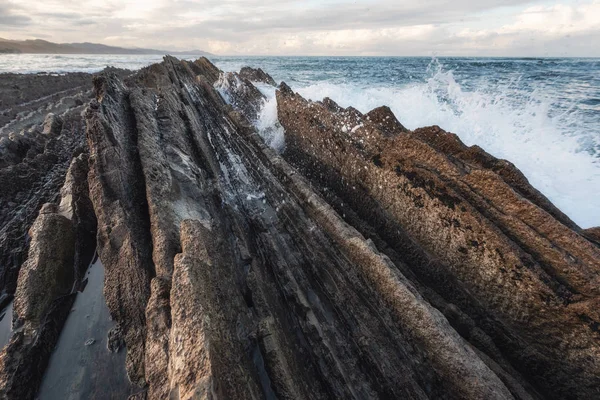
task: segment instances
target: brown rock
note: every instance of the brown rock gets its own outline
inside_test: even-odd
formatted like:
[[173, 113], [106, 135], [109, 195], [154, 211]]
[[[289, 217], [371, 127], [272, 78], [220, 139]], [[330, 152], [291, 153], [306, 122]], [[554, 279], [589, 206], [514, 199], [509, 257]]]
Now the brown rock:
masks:
[[19, 276], [13, 311], [18, 315], [19, 326], [23, 322], [26, 333], [31, 336], [37, 330], [51, 303], [60, 297], [70, 294], [74, 284], [74, 270], [75, 238], [71, 221], [58, 213], [58, 208], [52, 204], [46, 204], [42, 208], [38, 217], [29, 232], [32, 239], [28, 258], [22, 267]]
[[[582, 231], [528, 183], [516, 167], [475, 147], [468, 148], [455, 136], [435, 127], [408, 132], [386, 106], [364, 114], [351, 107], [343, 108], [330, 99], [308, 103], [283, 82], [277, 95], [279, 118], [286, 130], [287, 149], [281, 157], [268, 147], [251, 125], [265, 99], [244, 73], [224, 74], [205, 58], [192, 63], [169, 57], [122, 80], [109, 70], [94, 81], [96, 99], [85, 112], [90, 171], [85, 153], [73, 160], [62, 190], [60, 206], [47, 206], [38, 219], [63, 218], [53, 229], [70, 219], [73, 248], [71, 281], [76, 284], [86, 242], [79, 237], [91, 233], [98, 218], [98, 253], [105, 267], [105, 297], [115, 326], [109, 334], [109, 351], [126, 351], [126, 370], [135, 387], [131, 399], [244, 399], [248, 398], [313, 399], [346, 398], [469, 399], [593, 398], [599, 385], [598, 299], [600, 251], [592, 231]], [[34, 398], [40, 377], [74, 296], [68, 295], [48, 304], [54, 293], [35, 303], [22, 301], [56, 289], [20, 284], [15, 309], [28, 317], [0, 356], [0, 398]], [[30, 250], [35, 253], [41, 238], [51, 239], [45, 234], [36, 234]], [[39, 276], [26, 267], [22, 277]], [[7, 196], [5, 204], [19, 204]]]
[[[148, 217], [144, 218], [146, 207], [132, 209], [121, 217], [127, 236], [134, 226], [148, 233], [152, 238], [136, 242], [138, 250], [150, 243], [155, 274], [146, 306], [144, 357], [142, 366], [140, 336], [126, 338], [130, 373], [144, 369], [148, 398], [211, 396], [219, 398], [278, 397], [284, 398], [371, 397], [383, 396], [421, 398], [450, 392], [465, 397], [510, 398], [509, 391], [497, 376], [435, 310], [415, 292], [411, 284], [358, 233], [350, 229], [286, 163], [263, 144], [242, 114], [233, 113], [209, 83], [211, 77], [199, 74], [188, 64], [168, 57], [163, 64], [146, 69], [123, 84], [109, 75], [95, 83], [102, 105], [90, 109], [88, 135], [96, 170], [89, 176], [92, 193], [106, 193], [93, 199], [103, 233], [111, 235], [101, 214], [122, 214], [118, 207], [130, 204], [132, 195], [111, 182], [113, 165], [118, 165], [122, 181], [145, 185], [132, 194], [145, 194]], [[110, 297], [115, 285], [109, 275], [122, 274], [121, 291], [135, 282], [140, 263], [125, 269], [122, 260], [132, 257], [101, 243], [103, 261], [107, 266], [107, 294], [110, 308], [140, 307], [142, 297]], [[351, 108], [345, 110], [348, 120], [357, 121], [363, 115]], [[111, 156], [111, 143], [120, 143], [120, 159]], [[252, 89], [250, 81], [230, 87], [232, 91]], [[432, 384], [426, 391], [418, 385], [422, 379]], [[141, 224], [130, 219], [137, 211]], [[174, 86], [167, 76], [179, 80]], [[410, 326], [410, 334], [399, 327]], [[405, 380], [398, 380], [398, 370]]]
[[[155, 273], [151, 256], [152, 252], [144, 183], [138, 154], [135, 121], [128, 104], [129, 94], [121, 84], [106, 85], [117, 77], [109, 74], [95, 79], [95, 88], [105, 108], [112, 104], [116, 114], [103, 115], [97, 103], [92, 103], [86, 114], [88, 143], [90, 150], [90, 171], [88, 176], [90, 195], [98, 222], [98, 254], [106, 270], [104, 294], [112, 317], [119, 326], [127, 346], [127, 369], [130, 380], [141, 387], [145, 384], [143, 366], [145, 334], [145, 310], [150, 294], [150, 279]], [[120, 118], [116, 122], [106, 118]]]
[[[357, 227], [387, 250], [390, 257], [406, 262], [410, 274], [416, 277], [430, 301], [441, 304], [445, 301], [458, 305], [474, 325], [462, 334], [498, 364], [521, 374], [518, 380], [531, 382], [536, 390], [548, 397], [590, 397], [599, 383], [597, 378], [600, 364], [598, 339], [593, 328], [598, 321], [600, 252], [578, 234], [578, 228], [527, 183], [526, 179], [511, 164], [497, 160], [482, 151], [471, 152], [454, 137], [435, 127], [387, 138], [389, 130], [354, 114], [350, 131], [347, 111], [336, 112], [307, 101], [286, 89], [278, 92], [279, 119], [286, 130], [286, 158], [299, 168]], [[474, 336], [476, 329], [484, 334], [485, 339]]]
[[582, 232], [583, 235], [594, 242], [600, 245], [600, 227], [593, 227], [595, 228], [590, 228], [583, 231]]
[[391, 110], [386, 106], [382, 106], [371, 111], [365, 115], [366, 119], [376, 124], [383, 133], [389, 136], [393, 136], [408, 131], [397, 119]]

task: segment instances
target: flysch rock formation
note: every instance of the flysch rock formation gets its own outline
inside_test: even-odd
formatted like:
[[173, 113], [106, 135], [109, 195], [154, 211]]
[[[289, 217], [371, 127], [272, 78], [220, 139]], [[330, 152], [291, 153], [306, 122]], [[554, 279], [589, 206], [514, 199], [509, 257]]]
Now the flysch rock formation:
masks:
[[[58, 171], [43, 203], [27, 235], [13, 227], [30, 244], [14, 243], [7, 251], [27, 249], [26, 261], [0, 265], [0, 270], [13, 270], [14, 288], [4, 285], [6, 296], [14, 294], [12, 337], [0, 354], [0, 399], [50, 398], [46, 382], [59, 379], [61, 330], [67, 319], [69, 338], [78, 325], [71, 321], [87, 313], [85, 302], [74, 301], [85, 295], [86, 269], [96, 251], [104, 269], [104, 298], [112, 322], [94, 324], [103, 327], [105, 349], [91, 351], [95, 338], [79, 344], [90, 364], [99, 350], [122, 356], [102, 365], [122, 360], [130, 385], [124, 385], [104, 368], [84, 379], [95, 379], [91, 393], [95, 398], [167, 399], [594, 399], [600, 395], [600, 251], [597, 229], [582, 230], [529, 183], [513, 164], [495, 158], [478, 147], [466, 147], [456, 136], [434, 126], [409, 132], [386, 106], [364, 114], [328, 99], [318, 102], [305, 100], [282, 82], [277, 91], [278, 118], [285, 131], [285, 150], [280, 153], [268, 147], [254, 125], [266, 98], [252, 82], [274, 86], [276, 81], [260, 69], [243, 68], [239, 73], [223, 73], [205, 58], [190, 62], [169, 57], [128, 77], [109, 70], [93, 78], [94, 99], [72, 119], [79, 129], [65, 132], [67, 116], [47, 118], [48, 132], [63, 127], [59, 136], [79, 144], [66, 159], [68, 173]], [[2, 207], [2, 218], [13, 218], [14, 212]]]
[[[85, 126], [81, 114], [93, 96], [91, 85], [92, 75], [77, 73], [62, 75], [37, 74], [33, 75], [9, 74], [0, 74], [0, 188], [0, 277], [0, 310], [10, 301], [15, 291], [19, 270], [27, 255], [30, 238], [27, 234], [43, 203], [58, 201], [60, 189], [72, 159], [85, 151]], [[111, 69], [109, 70], [123, 77], [128, 71]]]
[[599, 334], [600, 253], [597, 244], [591, 243], [579, 228], [527, 182], [526, 178], [509, 162], [496, 159], [477, 146], [467, 147], [455, 136], [434, 126], [403, 133], [399, 123], [396, 130], [381, 126], [396, 118], [390, 112], [361, 114], [357, 111], [306, 101], [284, 84], [277, 94], [279, 120], [286, 130], [286, 159], [307, 177], [323, 196], [360, 231], [375, 242], [394, 260], [401, 271], [426, 287], [420, 290], [431, 303], [435, 305], [509, 387], [520, 384], [512, 393], [530, 392], [529, 385], [544, 398], [594, 398], [600, 389]]

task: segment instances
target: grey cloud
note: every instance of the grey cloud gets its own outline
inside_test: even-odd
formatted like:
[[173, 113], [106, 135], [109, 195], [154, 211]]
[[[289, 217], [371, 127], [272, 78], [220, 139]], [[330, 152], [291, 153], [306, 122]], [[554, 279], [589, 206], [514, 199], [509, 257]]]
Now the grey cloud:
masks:
[[43, 17], [47, 17], [56, 19], [73, 20], [74, 20], [82, 18], [82, 15], [78, 13], [64, 12], [52, 12], [50, 13], [47, 12], [43, 13], [37, 13], [36, 15]]
[[11, 27], [29, 25], [31, 22], [31, 18], [25, 15], [23, 15], [17, 12], [20, 7], [16, 6], [12, 3], [6, 4], [0, 4], [0, 26], [9, 26]]
[[[266, 2], [250, 1], [239, 7], [232, 7], [226, 15], [217, 16], [203, 23], [199, 28], [223, 31], [229, 29], [239, 32], [262, 32], [274, 30], [301, 31], [322, 29], [326, 30], [393, 27], [421, 24], [438, 24], [455, 22], [470, 18], [473, 14], [501, 7], [530, 4], [532, 0], [490, 0], [474, 2], [470, 0], [459, 0], [455, 1], [437, 0], [428, 2], [416, 1], [404, 2], [384, 0], [371, 2], [369, 6], [356, 3], [329, 5], [316, 8], [294, 9], [292, 13], [285, 12], [285, 6], [295, 2], [272, 2], [272, 6], [265, 5]], [[238, 2], [225, 1], [223, 2], [209, 2], [208, 7], [203, 1], [200, 10], [205, 10], [220, 6], [238, 4]], [[194, 10], [200, 4], [195, 2], [187, 2], [186, 10]], [[261, 14], [253, 11], [254, 6], [262, 8]], [[167, 10], [159, 10], [160, 14]]]
[[[376, 29], [418, 25], [423, 24], [442, 25], [476, 19], [478, 13], [504, 6], [529, 4], [532, 0], [488, 0], [476, 2], [468, 0], [458, 0], [451, 2], [444, 0], [437, 0], [426, 2], [416, 0], [400, 2], [395, 0], [378, 0], [366, 5], [353, 2], [309, 8], [296, 9], [292, 6], [298, 2], [291, 1], [269, 1], [249, 0], [242, 2], [229, 0], [221, 1], [205, 0], [201, 2], [187, 1], [178, 3], [178, 10], [200, 11], [211, 16], [211, 11], [225, 9], [225, 11], [195, 25], [179, 27], [157, 27], [154, 31], [165, 37], [180, 40], [190, 37], [203, 38], [207, 40], [215, 40], [237, 42], [243, 41], [250, 36], [275, 33], [300, 34], [317, 31], [332, 31], [346, 29]], [[156, 10], [157, 18], [173, 12], [172, 7]]]
[[[228, 52], [261, 54], [270, 53], [307, 54], [346, 54], [401, 55], [462, 54], [499, 55], [506, 54], [506, 49], [491, 46], [495, 39], [510, 40], [515, 50], [521, 52], [531, 51], [533, 46], [566, 48], [575, 40], [586, 41], [591, 52], [597, 47], [587, 40], [598, 40], [597, 35], [541, 41], [521, 35], [491, 33], [477, 37], [461, 37], [455, 34], [468, 25], [482, 25], [480, 21], [493, 21], [496, 11], [504, 7], [523, 7], [540, 1], [522, 0], [484, 0], [476, 2], [469, 0], [434, 0], [427, 2], [420, 0], [405, 0], [339, 1], [335, 4], [285, 0], [187, 0], [171, 1], [167, 5], [137, 19], [124, 19], [115, 17], [122, 7], [118, 0], [100, 2], [101, 7], [83, 10], [77, 6], [79, 0], [62, 0], [65, 12], [36, 13], [34, 2], [28, 8], [28, 13], [36, 24], [36, 28], [64, 41], [82, 40], [100, 42], [108, 37], [115, 38], [110, 44], [146, 47], [182, 48], [203, 47], [203, 43], [230, 43], [224, 47]], [[363, 43], [319, 43], [323, 32], [334, 33], [341, 30], [381, 31], [388, 28], [413, 27], [418, 25], [433, 27], [423, 34], [409, 40], [396, 38], [388, 34], [375, 35]], [[188, 12], [201, 16], [202, 22], [193, 23]], [[281, 45], [287, 37], [295, 47]], [[21, 15], [21, 10], [10, 7], [15, 15]], [[571, 46], [575, 49], [582, 49], [586, 46]], [[1, 5], [0, 10], [9, 8]]]
[[98, 22], [92, 19], [80, 19], [75, 21], [74, 20], [74, 24], [78, 26], [87, 26], [96, 25], [97, 23]]
[[8, 15], [0, 15], [0, 26], [22, 26], [29, 25], [31, 22], [31, 18], [27, 17], [28, 16], [12, 15], [14, 16]]

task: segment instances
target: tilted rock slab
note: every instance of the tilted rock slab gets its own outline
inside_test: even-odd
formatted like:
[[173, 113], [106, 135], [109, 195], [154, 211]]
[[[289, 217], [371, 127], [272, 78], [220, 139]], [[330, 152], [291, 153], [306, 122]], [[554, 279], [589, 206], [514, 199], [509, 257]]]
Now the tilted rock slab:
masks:
[[44, 204], [29, 233], [31, 240], [27, 259], [20, 268], [14, 302], [13, 333], [10, 341], [0, 352], [0, 399], [34, 399], [52, 352], [57, 343], [64, 323], [68, 316], [76, 294], [95, 247], [96, 222], [88, 194], [87, 178], [88, 170], [87, 155], [84, 153], [73, 159], [67, 173], [65, 183], [62, 188], [60, 205], [51, 203]]
[[[600, 383], [600, 248], [582, 235], [582, 231], [527, 182], [526, 178], [509, 162], [496, 159], [477, 147], [467, 147], [455, 136], [433, 126], [408, 132], [400, 125], [390, 128], [388, 118], [378, 112], [364, 115], [352, 108], [344, 109], [329, 102], [318, 103], [307, 101], [283, 84], [277, 94], [279, 119], [286, 132], [286, 158], [303, 173], [338, 210], [362, 232], [376, 242], [418, 286], [428, 299], [446, 315], [457, 331], [475, 347], [489, 366], [497, 371], [508, 386], [520, 381], [530, 395], [552, 398], [592, 398], [598, 395]], [[510, 388], [515, 396], [522, 389]]]
[[[89, 162], [86, 153], [74, 161], [63, 187], [60, 206], [47, 206], [35, 226], [43, 226], [31, 244], [30, 257], [21, 273], [19, 288], [15, 305], [16, 318], [23, 328], [0, 355], [0, 382], [7, 382], [0, 398], [34, 398], [38, 386], [18, 383], [41, 375], [65, 317], [52, 311], [51, 297], [62, 296], [70, 280], [77, 287], [83, 251], [91, 246], [83, 234], [97, 225], [97, 250], [105, 270], [104, 295], [116, 327], [109, 333], [109, 349], [126, 351], [126, 373], [137, 389], [130, 399], [354, 399], [379, 398], [426, 399], [593, 399], [599, 394], [599, 253], [595, 230], [582, 231], [529, 183], [513, 164], [493, 157], [477, 147], [465, 147], [456, 136], [433, 127], [409, 132], [385, 106], [364, 114], [331, 101], [308, 102], [282, 83], [277, 95], [280, 122], [286, 130], [286, 151], [280, 155], [266, 145], [252, 124], [265, 99], [250, 80], [274, 84], [273, 79], [259, 69], [224, 74], [204, 57], [192, 63], [169, 57], [124, 79], [109, 71], [94, 79], [95, 98], [84, 113]], [[59, 246], [70, 271], [46, 262], [44, 267], [69, 273], [63, 282], [40, 288], [36, 248]], [[49, 218], [72, 221], [69, 235], [47, 235], [61, 224], [41, 224]], [[130, 393], [114, 393], [109, 386], [105, 395], [124, 398]], [[33, 371], [29, 361], [42, 360]], [[69, 247], [58, 242], [60, 237], [68, 239]], [[49, 297], [32, 303], [44, 292]]]
[[120, 323], [128, 354], [127, 370], [131, 380], [144, 388], [146, 398], [290, 398], [512, 398], [511, 391], [465, 339], [460, 336], [439, 311], [432, 307], [394, 263], [348, 224], [284, 160], [264, 144], [241, 111], [233, 110], [213, 87], [220, 72], [204, 59], [191, 63], [168, 57], [162, 64], [147, 68], [123, 82], [111, 74], [96, 79], [97, 102], [89, 108], [87, 120], [91, 160], [90, 189], [99, 224], [99, 253], [107, 272], [105, 293], [112, 315]]

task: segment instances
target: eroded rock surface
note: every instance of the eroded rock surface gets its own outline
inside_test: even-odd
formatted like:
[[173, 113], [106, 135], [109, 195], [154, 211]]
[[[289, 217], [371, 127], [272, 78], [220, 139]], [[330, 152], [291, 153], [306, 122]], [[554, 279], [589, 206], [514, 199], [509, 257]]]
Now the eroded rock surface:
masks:
[[600, 385], [600, 345], [598, 331], [600, 249], [584, 237], [580, 229], [528, 183], [524, 176], [509, 162], [498, 160], [476, 147], [467, 147], [455, 136], [435, 127], [406, 132], [399, 126], [393, 130], [372, 118], [373, 112], [363, 116], [355, 110], [337, 110], [306, 101], [283, 85], [278, 93], [279, 120], [286, 130], [286, 158], [292, 162], [348, 220], [386, 252], [406, 274], [412, 275], [429, 301], [442, 311], [453, 325], [482, 355], [483, 360], [490, 359], [518, 381], [527, 381], [542, 396], [553, 398], [593, 398]]
[[255, 82], [265, 83], [269, 85], [276, 86], [277, 84], [275, 80], [267, 73], [260, 68], [244, 67], [240, 70], [239, 74], [241, 77], [250, 81]]
[[223, 95], [226, 101], [243, 114], [249, 121], [256, 121], [266, 98], [250, 81], [242, 75], [234, 72], [226, 72], [221, 75], [216, 85]]
[[[0, 74], [0, 187], [0, 282], [0, 309], [14, 296], [19, 268], [26, 258], [30, 239], [27, 234], [43, 204], [56, 201], [72, 159], [85, 151], [85, 126], [81, 114], [92, 96], [92, 74], [75, 73], [63, 75], [38, 74], [34, 75]], [[125, 76], [129, 71], [108, 69], [120, 76]]]
[[[73, 269], [75, 249], [75, 239], [71, 220], [59, 214], [56, 205], [50, 203], [43, 206], [41, 211], [30, 231], [32, 240], [27, 261], [21, 266], [14, 305], [14, 311], [23, 322], [26, 335], [30, 335], [39, 328], [41, 320], [46, 314], [51, 303], [58, 298], [70, 294], [75, 277]], [[16, 325], [22, 325], [18, 321]]]
[[18, 282], [15, 294], [12, 325], [14, 332], [8, 344], [0, 353], [0, 397], [10, 399], [26, 399], [35, 397], [54, 347], [58, 341], [63, 325], [71, 309], [77, 290], [81, 283], [82, 266], [89, 263], [95, 240], [95, 217], [90, 206], [87, 183], [88, 164], [86, 154], [81, 154], [73, 160], [67, 174], [66, 182], [61, 190], [61, 205], [50, 203], [44, 205], [30, 230], [31, 244], [28, 251], [28, 257], [19, 270]]
[[[102, 340], [111, 351], [127, 353], [123, 364], [132, 387], [118, 380], [121, 395], [136, 399], [330, 399], [334, 398], [471, 399], [594, 399], [600, 387], [599, 279], [600, 251], [595, 230], [582, 231], [529, 183], [513, 164], [461, 143], [458, 137], [433, 126], [409, 132], [386, 106], [364, 114], [353, 108], [342, 108], [330, 99], [310, 103], [282, 83], [277, 94], [279, 119], [285, 130], [286, 151], [280, 155], [264, 143], [253, 125], [266, 98], [251, 82], [275, 83], [264, 71], [245, 68], [239, 73], [222, 73], [205, 58], [190, 62], [167, 58], [126, 78], [109, 70], [94, 79], [94, 99], [83, 114], [87, 143], [72, 162], [57, 204], [45, 206], [34, 225], [29, 257], [21, 269], [15, 303], [18, 330], [0, 356], [0, 398], [34, 398], [47, 361], [83, 276], [84, 266], [97, 231], [98, 256], [105, 268], [104, 296], [114, 328]], [[90, 387], [95, 396], [109, 395], [110, 380], [101, 372]], [[50, 115], [39, 134], [56, 135], [60, 120]], [[50, 247], [60, 249], [49, 263], [41, 258]], [[114, 365], [114, 357], [101, 364]]]

